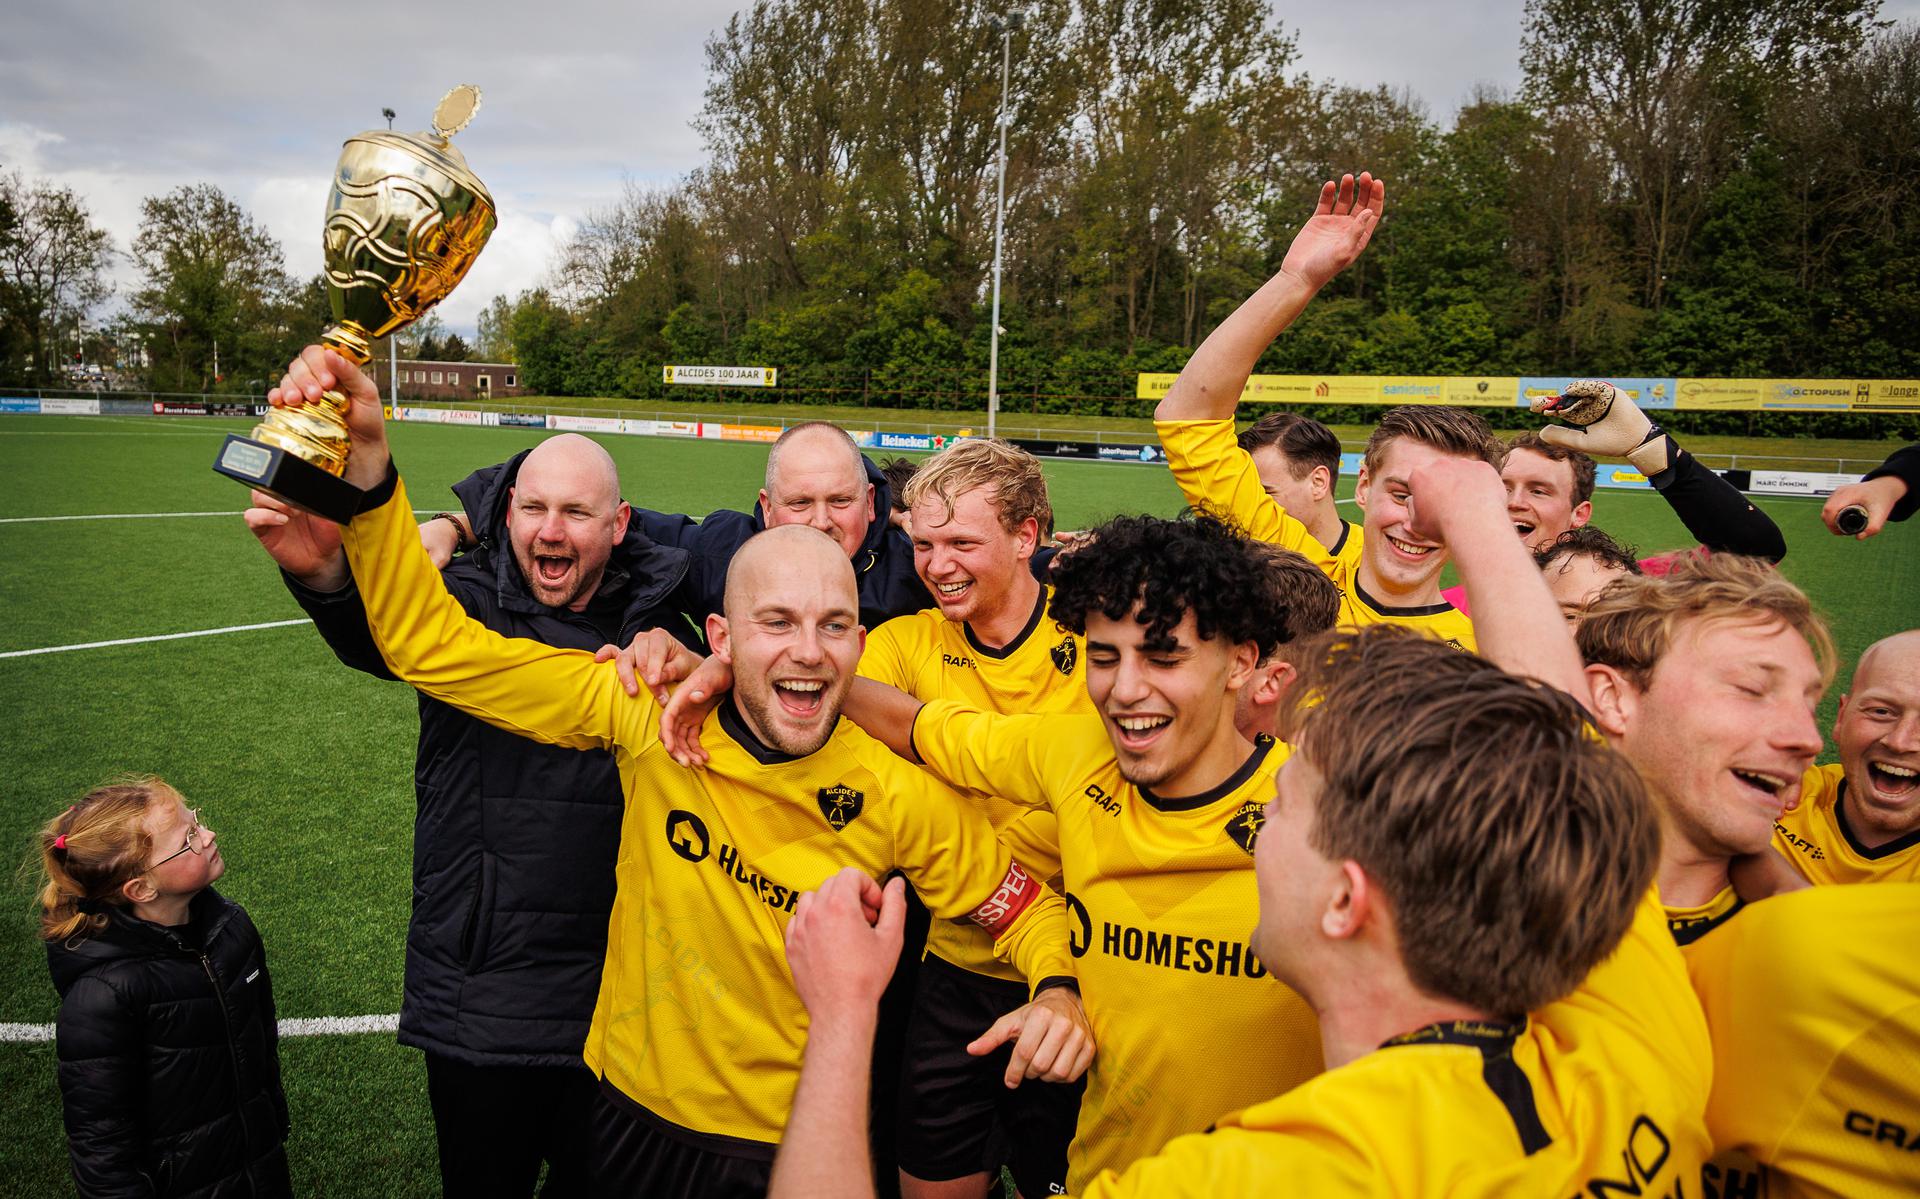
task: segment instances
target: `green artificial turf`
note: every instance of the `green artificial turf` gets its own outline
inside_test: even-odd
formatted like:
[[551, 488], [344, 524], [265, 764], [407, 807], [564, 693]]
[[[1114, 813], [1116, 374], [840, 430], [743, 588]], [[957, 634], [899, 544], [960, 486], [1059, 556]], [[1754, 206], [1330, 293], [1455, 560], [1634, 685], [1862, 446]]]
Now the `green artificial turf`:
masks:
[[[32, 832], [90, 786], [117, 771], [153, 771], [176, 783], [219, 833], [230, 868], [221, 888], [248, 907], [265, 935], [283, 1017], [392, 1013], [399, 1007], [411, 845], [414, 698], [407, 689], [341, 668], [310, 628], [299, 626], [0, 659], [0, 723], [6, 747], [0, 833], [0, 1022], [48, 1023], [57, 1011], [33, 917]], [[252, 422], [188, 418], [0, 417], [0, 518], [211, 512], [231, 515], [0, 523], [0, 652], [297, 619], [300, 613], [238, 517], [246, 492], [209, 469], [223, 435]], [[438, 1185], [420, 1058], [383, 1033], [289, 1039], [282, 1050], [294, 1118], [293, 1166], [300, 1193], [345, 1197], [431, 1194]], [[1920, 623], [1920, 527], [1897, 527], [1865, 544], [1834, 538], [1819, 524], [1817, 500], [1761, 499], [1791, 546], [1784, 568], [1833, 620], [1844, 667], [1873, 639]], [[628, 498], [654, 508], [702, 514], [718, 506], [751, 507], [764, 467], [764, 445], [601, 437], [616, 459]], [[70, 1194], [50, 1044], [0, 1044], [0, 1196]], [[405, 424], [390, 434], [416, 508], [454, 507], [449, 485], [468, 472], [541, 440], [545, 431]], [[1165, 468], [1119, 463], [1047, 463], [1060, 528], [1085, 527], [1117, 512], [1177, 512], [1181, 500]], [[1686, 544], [1685, 530], [1652, 493], [1601, 491], [1594, 522], [1648, 552]], [[1793, 456], [1800, 443], [1770, 443], [1773, 452]]]

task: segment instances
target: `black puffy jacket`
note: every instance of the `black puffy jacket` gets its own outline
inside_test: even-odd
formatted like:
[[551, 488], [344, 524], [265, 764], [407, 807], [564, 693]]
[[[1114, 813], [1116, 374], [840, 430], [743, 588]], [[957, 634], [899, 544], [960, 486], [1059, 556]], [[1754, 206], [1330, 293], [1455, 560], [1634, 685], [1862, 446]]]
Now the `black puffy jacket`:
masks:
[[74, 1179], [80, 1197], [191, 1196], [200, 1199], [291, 1195], [287, 1158], [288, 1111], [281, 1081], [275, 1006], [260, 936], [244, 909], [208, 888], [190, 903], [190, 925], [177, 930], [138, 919], [115, 908], [102, 934], [81, 941], [47, 944], [49, 968], [62, 1002], [57, 1025], [58, 1074]]
[[[508, 733], [423, 694], [419, 699], [412, 915], [408, 931], [399, 1041], [475, 1066], [551, 1066], [579, 1064], [598, 989], [615, 887], [614, 872], [625, 796], [611, 754], [545, 745]], [[589, 652], [647, 627], [667, 627], [688, 645], [697, 645], [679, 591], [689, 566], [686, 552], [655, 545], [634, 527], [615, 550], [604, 583], [584, 612], [548, 607], [533, 600], [505, 539], [508, 494], [524, 452], [468, 496], [475, 529], [488, 543], [448, 565], [442, 580], [470, 616], [503, 635]], [[373, 643], [357, 587], [319, 594], [287, 577], [288, 586], [341, 662], [380, 678], [393, 678]]]

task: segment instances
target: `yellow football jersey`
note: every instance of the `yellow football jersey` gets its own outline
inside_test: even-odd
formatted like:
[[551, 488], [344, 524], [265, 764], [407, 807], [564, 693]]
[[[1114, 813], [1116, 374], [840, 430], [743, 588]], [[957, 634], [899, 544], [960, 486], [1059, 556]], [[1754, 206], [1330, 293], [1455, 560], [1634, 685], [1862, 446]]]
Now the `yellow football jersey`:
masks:
[[843, 720], [822, 749], [798, 759], [761, 744], [727, 703], [714, 712], [701, 732], [710, 764], [698, 772], [674, 765], [658, 738], [659, 707], [647, 690], [629, 698], [611, 667], [584, 653], [501, 636], [468, 617], [447, 592], [422, 548], [403, 486], [388, 503], [356, 516], [343, 535], [375, 641], [395, 674], [423, 692], [510, 731], [558, 745], [613, 751], [627, 795], [604, 971], [584, 1054], [588, 1066], [662, 1121], [715, 1141], [724, 1153], [770, 1153], [787, 1123], [808, 1024], [785, 960], [784, 931], [799, 896], [847, 865], [876, 877], [901, 868], [936, 917], [973, 917], [995, 932], [998, 946], [1033, 980], [1073, 975], [1065, 902], [1016, 864], [989, 824], [964, 798]]
[[1084, 1191], [1088, 1197], [1282, 1195], [1507, 1197], [1690, 1196], [1709, 1143], [1701, 1115], [1710, 1084], [1711, 1054], [1705, 1023], [1654, 896], [1649, 893], [1620, 947], [1575, 992], [1516, 1025], [1458, 1022], [1429, 1026], [1256, 1106], [1221, 1119], [1213, 1132], [1182, 1137], [1119, 1175], [1105, 1174]]
[[1768, 1166], [1772, 1196], [1875, 1199], [1920, 1195], [1920, 954], [1913, 948], [1920, 928], [1920, 883], [1891, 883], [1872, 887], [1816, 887], [1750, 904], [1737, 919], [1687, 953], [1687, 963], [1714, 1038], [1714, 1080], [1706, 1119], [1716, 1144], [1740, 1148]]
[[1744, 903], [1729, 885], [1704, 904], [1690, 907], [1667, 905], [1663, 908], [1673, 940], [1685, 951], [1709, 933], [1722, 926], [1744, 907]]
[[1920, 831], [1870, 849], [1858, 841], [1845, 815], [1846, 783], [1844, 767], [1837, 763], [1810, 768], [1803, 777], [1800, 803], [1776, 822], [1774, 845], [1806, 879], [1816, 884], [1845, 884], [1875, 882], [1920, 882]]
[[1287, 747], [1264, 737], [1237, 772], [1207, 794], [1168, 800], [1135, 787], [1122, 778], [1100, 716], [996, 716], [940, 700], [923, 707], [913, 730], [914, 746], [929, 768], [954, 785], [1047, 806], [1056, 815], [1078, 980], [1097, 1046], [1069, 1155], [1069, 1189], [1076, 1189], [1102, 1169], [1120, 1168], [1177, 1135], [1204, 1129], [1220, 1115], [1318, 1073], [1322, 1064], [1317, 1022], [1304, 1000], [1271, 977], [1247, 944], [1258, 908], [1251, 851]]
[[[1046, 617], [1052, 588], [1043, 586], [1028, 623], [1009, 644], [994, 650], [980, 645], [968, 625], [945, 618], [937, 607], [894, 618], [869, 634], [858, 673], [901, 690], [921, 700], [951, 699], [980, 710], [1005, 714], [1094, 712], [1085, 687], [1084, 641]], [[986, 794], [973, 797], [1025, 866], [1053, 881], [1059, 873], [1057, 834], [1053, 813]], [[1018, 971], [994, 954], [992, 938], [970, 921], [933, 921], [928, 932], [926, 949], [949, 963], [990, 977], [1021, 981]]]
[[1407, 626], [1464, 649], [1477, 650], [1471, 618], [1448, 603], [1408, 607], [1387, 606], [1366, 593], [1357, 580], [1364, 537], [1358, 527], [1342, 540], [1338, 553], [1329, 550], [1264, 490], [1251, 456], [1238, 447], [1232, 420], [1155, 421], [1155, 427], [1177, 482], [1190, 506], [1211, 511], [1233, 522], [1250, 536], [1301, 554], [1322, 568], [1342, 594], [1338, 623], [1350, 629], [1385, 623]]

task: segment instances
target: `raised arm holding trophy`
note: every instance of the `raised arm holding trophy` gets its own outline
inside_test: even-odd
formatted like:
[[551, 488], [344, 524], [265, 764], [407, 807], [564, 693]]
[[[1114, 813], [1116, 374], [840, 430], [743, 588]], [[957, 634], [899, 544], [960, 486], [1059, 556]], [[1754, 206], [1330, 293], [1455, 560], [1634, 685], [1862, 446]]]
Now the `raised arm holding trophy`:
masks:
[[[350, 138], [344, 145], [329, 198], [324, 229], [324, 273], [334, 319], [320, 341], [359, 366], [371, 361], [373, 343], [411, 323], [456, 288], [496, 227], [495, 202], [449, 139], [466, 126], [480, 106], [480, 89], [463, 83], [448, 91], [435, 109], [432, 131], [413, 135], [373, 129]], [[278, 407], [247, 436], [229, 435], [213, 468], [218, 472], [327, 519], [344, 524], [358, 508], [362, 492], [345, 480], [349, 438], [345, 423], [346, 399], [330, 390], [319, 401], [297, 408]]]

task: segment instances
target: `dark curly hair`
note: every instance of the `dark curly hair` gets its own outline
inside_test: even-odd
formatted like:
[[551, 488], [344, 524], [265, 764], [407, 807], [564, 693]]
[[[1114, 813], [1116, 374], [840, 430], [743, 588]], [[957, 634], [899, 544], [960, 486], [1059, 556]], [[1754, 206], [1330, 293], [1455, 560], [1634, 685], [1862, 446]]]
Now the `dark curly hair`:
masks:
[[1565, 531], [1552, 543], [1534, 551], [1535, 564], [1544, 569], [1560, 558], [1582, 556], [1593, 558], [1602, 567], [1634, 575], [1643, 574], [1638, 552], [1592, 525]]
[[1209, 514], [1190, 512], [1171, 520], [1144, 515], [1117, 517], [1093, 530], [1084, 544], [1054, 559], [1051, 576], [1055, 591], [1051, 606], [1053, 618], [1076, 634], [1085, 635], [1088, 616], [1096, 611], [1113, 620], [1123, 619], [1138, 606], [1135, 621], [1146, 628], [1149, 649], [1171, 649], [1173, 630], [1191, 610], [1203, 640], [1221, 636], [1231, 643], [1254, 642], [1264, 662], [1288, 636], [1292, 616], [1273, 581], [1267, 553], [1228, 524]]

